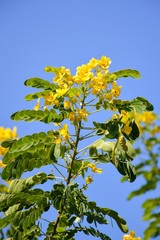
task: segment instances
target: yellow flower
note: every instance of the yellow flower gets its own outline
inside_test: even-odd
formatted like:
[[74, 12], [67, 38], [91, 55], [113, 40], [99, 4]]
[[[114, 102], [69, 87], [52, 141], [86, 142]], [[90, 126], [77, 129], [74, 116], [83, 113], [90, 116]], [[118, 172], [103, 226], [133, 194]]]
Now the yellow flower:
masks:
[[59, 104], [59, 100], [56, 98], [60, 97], [60, 94], [51, 92], [49, 94], [44, 96], [45, 102], [44, 103], [45, 107], [47, 105], [54, 105], [58, 106]]
[[74, 121], [78, 122], [82, 120], [87, 121], [88, 112], [87, 112], [85, 108], [81, 109], [78, 109], [77, 107], [76, 111], [74, 111], [70, 112], [68, 118], [70, 121]]
[[6, 130], [4, 127], [0, 127], [0, 142], [4, 141], [8, 139], [13, 139], [18, 137], [17, 133], [17, 129], [15, 126], [12, 131], [10, 128], [6, 128]]
[[122, 132], [126, 133], [128, 136], [130, 134], [132, 129], [129, 125], [130, 125], [130, 122], [126, 122], [123, 128], [122, 127]]
[[107, 56], [102, 56], [100, 60], [99, 61], [99, 66], [103, 69], [104, 69], [108, 68], [111, 63], [111, 62], [110, 58], [105, 57]]
[[155, 114], [152, 112], [143, 112], [142, 114], [138, 115], [136, 120], [139, 122], [142, 122], [148, 125], [153, 122], [156, 118]]
[[60, 97], [64, 95], [65, 95], [65, 94], [69, 89], [66, 85], [64, 88], [60, 89], [56, 89], [56, 94], [57, 92], [56, 97]]
[[93, 182], [93, 180], [91, 176], [88, 176], [86, 179], [86, 184], [89, 184]]
[[64, 108], [69, 109], [70, 107], [70, 102], [66, 100], [65, 102], [64, 100]]
[[128, 136], [131, 132], [132, 128], [131, 129], [130, 124], [133, 119], [135, 119], [135, 115], [136, 116], [134, 112], [127, 112], [124, 110], [122, 110], [120, 115], [118, 116], [120, 117], [122, 122], [124, 123], [124, 127], [122, 128], [122, 132], [126, 133]]
[[79, 84], [84, 83], [88, 81], [93, 77], [93, 72], [92, 74], [91, 69], [89, 65], [88, 64], [84, 64], [81, 66], [77, 67], [77, 71], [75, 76], [73, 78], [75, 83]]
[[77, 109], [77, 115], [78, 113], [77, 120], [80, 121], [83, 119], [84, 121], [88, 121], [87, 120], [88, 113], [85, 108], [81, 109]]
[[68, 132], [68, 125], [66, 124], [64, 124], [63, 127], [58, 129], [58, 131], [60, 135], [61, 136], [62, 136], [64, 140], [68, 140], [70, 137], [69, 133]]
[[99, 61], [97, 59], [93, 58], [89, 61], [88, 66], [91, 68], [89, 69], [93, 69], [97, 67], [99, 63]]
[[120, 90], [122, 86], [117, 86], [117, 83], [115, 82], [112, 83], [112, 88], [111, 92], [114, 97], [117, 98], [120, 94], [121, 90]]
[[91, 163], [92, 164], [88, 164], [88, 168], [89, 166], [93, 172], [100, 174], [104, 171], [101, 170], [103, 169], [97, 168], [95, 164]]
[[52, 92], [48, 93], [50, 94], [44, 96], [45, 101], [44, 105], [54, 105], [54, 102], [57, 96]]
[[76, 118], [76, 114], [73, 110], [71, 113], [70, 112], [68, 118], [70, 121], [74, 121]]
[[135, 233], [132, 229], [129, 234], [130, 235], [125, 234], [122, 238], [124, 240], [141, 240], [141, 238], [140, 237], [136, 237], [135, 234]]
[[104, 78], [102, 73], [100, 72], [96, 74], [98, 75], [96, 76], [95, 76], [91, 79], [91, 83], [89, 85], [90, 88], [93, 88], [92, 93], [92, 94], [96, 94], [101, 90], [105, 90], [107, 86], [107, 84], [105, 78]]
[[54, 105], [59, 106], [59, 100], [57, 98], [54, 102]]
[[54, 142], [57, 144], [59, 144], [63, 141], [62, 140], [61, 138], [57, 138]]
[[62, 88], [66, 88], [66, 86], [68, 87], [72, 85], [73, 83], [73, 77], [70, 72], [70, 69], [67, 69], [63, 66], [60, 68], [53, 72], [57, 75], [53, 78], [53, 82], [58, 83], [58, 85]]
[[113, 96], [111, 92], [107, 92], [109, 93], [106, 93], [104, 97], [106, 98], [104, 99], [108, 99], [106, 100], [110, 101], [112, 100], [112, 96]]

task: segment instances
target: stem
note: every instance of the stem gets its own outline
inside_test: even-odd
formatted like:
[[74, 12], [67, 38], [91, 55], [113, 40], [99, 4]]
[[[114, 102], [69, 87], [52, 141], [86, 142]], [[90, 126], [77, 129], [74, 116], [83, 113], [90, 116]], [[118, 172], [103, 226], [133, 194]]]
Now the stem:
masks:
[[[83, 136], [83, 138], [81, 138], [82, 140], [92, 137], [96, 136], [95, 131], [93, 131]], [[93, 135], [93, 133], [94, 133], [94, 134]]]
[[75, 147], [72, 159], [70, 165], [69, 173], [68, 175], [67, 182], [67, 186], [69, 184], [71, 180], [72, 170], [75, 158], [76, 158], [77, 153], [77, 149], [79, 141], [80, 135], [81, 126], [81, 122], [80, 120], [77, 132], [77, 138], [75, 143]]
[[57, 167], [52, 163], [53, 166], [59, 173], [63, 178], [65, 181], [66, 178], [65, 177]]
[[[89, 157], [85, 158], [78, 158], [79, 161], [85, 161], [90, 159], [93, 160], [93, 158], [92, 157]], [[94, 161], [96, 158], [95, 156]], [[98, 160], [98, 157], [97, 158]]]
[[[74, 162], [75, 158], [76, 160], [76, 155], [78, 154], [77, 150], [79, 141], [80, 141], [80, 132], [82, 128], [82, 121], [78, 122], [75, 126], [76, 136], [76, 140], [73, 145], [74, 145], [74, 148], [72, 148], [73, 152], [73, 154], [71, 158], [70, 167], [68, 173], [68, 177], [64, 179], [66, 179], [66, 187], [70, 184], [72, 177], [72, 170]], [[52, 237], [56, 234], [56, 230], [58, 226], [60, 220], [65, 207], [65, 192], [63, 193], [62, 202], [61, 209], [60, 209], [56, 220], [54, 224], [52, 235]], [[79, 105], [81, 105], [81, 109], [83, 109], [86, 96], [86, 95], [85, 91], [83, 97], [81, 104]]]
[[119, 138], [118, 138], [113, 150], [112, 155], [112, 162], [115, 163], [115, 151], [117, 147], [119, 142]]
[[[93, 130], [93, 132], [94, 132], [96, 128], [90, 127], [82, 127], [83, 130]], [[90, 133], [89, 132], [89, 134], [90, 134]]]

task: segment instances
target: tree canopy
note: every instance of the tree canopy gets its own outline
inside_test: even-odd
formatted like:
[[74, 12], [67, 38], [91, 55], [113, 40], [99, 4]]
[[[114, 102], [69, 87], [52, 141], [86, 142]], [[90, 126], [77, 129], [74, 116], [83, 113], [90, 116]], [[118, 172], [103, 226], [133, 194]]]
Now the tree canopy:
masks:
[[[53, 82], [35, 77], [28, 79], [24, 82], [25, 86], [35, 88], [40, 90], [25, 96], [26, 101], [36, 100], [37, 102], [34, 108], [17, 111], [11, 115], [11, 120], [28, 122], [37, 121], [52, 125], [52, 129], [47, 132], [43, 131], [19, 138], [15, 130], [0, 128], [1, 140], [0, 154], [4, 155], [1, 162], [2, 171], [1, 177], [9, 185], [1, 184], [0, 207], [3, 216], [0, 221], [2, 240], [5, 235], [3, 229], [8, 229], [7, 236], [14, 240], [21, 239], [55, 239], [74, 240], [78, 232], [82, 232], [86, 235], [90, 235], [105, 240], [112, 239], [104, 232], [99, 231], [99, 225], [108, 225], [111, 217], [117, 224], [120, 230], [124, 233], [123, 239], [139, 239], [132, 230], [128, 235], [128, 227], [126, 221], [114, 210], [107, 207], [98, 206], [95, 201], [89, 201], [85, 193], [86, 189], [92, 184], [95, 174], [102, 174], [104, 170], [97, 165], [101, 164], [112, 164], [122, 176], [130, 182], [136, 181], [137, 170], [147, 166], [148, 162], [144, 162], [135, 167], [134, 160], [138, 151], [133, 145], [136, 139], [140, 139], [144, 120], [154, 117], [152, 104], [146, 99], [140, 96], [130, 100], [120, 99], [120, 95], [122, 86], [118, 84], [119, 78], [140, 78], [140, 73], [133, 69], [126, 69], [113, 72], [109, 71], [111, 60], [103, 55], [100, 59], [93, 58], [87, 63], [77, 67], [75, 75], [71, 74], [70, 70], [63, 66], [59, 68], [50, 66], [45, 67], [45, 72], [53, 73]], [[159, 171], [154, 167], [158, 159], [149, 152], [153, 166], [152, 171], [144, 172], [147, 182], [141, 189], [131, 193], [129, 198], [147, 191], [149, 187], [154, 189], [159, 179]], [[155, 138], [144, 140], [148, 151], [159, 141]], [[148, 208], [150, 199], [144, 203], [145, 212], [144, 219], [150, 214], [152, 218], [157, 216], [151, 214], [152, 208]], [[100, 111], [106, 117], [101, 121], [97, 121]], [[47, 229], [43, 229], [43, 221], [47, 222]], [[50, 190], [46, 189], [45, 184], [49, 181]], [[154, 198], [155, 207], [160, 200]], [[43, 171], [43, 166], [49, 166], [47, 171]], [[49, 213], [49, 218], [45, 218], [45, 211]], [[34, 173], [34, 169], [40, 169], [39, 173]], [[158, 218], [151, 224], [157, 225]], [[153, 174], [156, 179], [153, 183]], [[23, 177], [26, 172], [28, 177]], [[154, 235], [159, 235], [159, 230]], [[153, 185], [150, 185], [151, 180]]]

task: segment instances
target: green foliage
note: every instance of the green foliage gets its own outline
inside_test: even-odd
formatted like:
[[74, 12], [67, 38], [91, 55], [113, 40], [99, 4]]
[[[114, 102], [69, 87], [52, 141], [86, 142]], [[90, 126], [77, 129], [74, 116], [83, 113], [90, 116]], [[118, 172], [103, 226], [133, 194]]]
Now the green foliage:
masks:
[[[145, 156], [144, 153], [144, 149], [142, 152], [141, 148], [143, 147], [137, 149], [137, 153], [140, 155], [142, 160], [137, 164], [136, 169], [137, 175], [143, 177], [144, 181], [143, 185], [138, 188], [138, 189], [131, 192], [128, 196], [128, 200], [130, 200], [134, 197], [139, 196], [146, 194], [150, 191], [152, 191], [154, 195], [155, 195], [154, 190], [158, 189], [160, 181], [160, 175], [159, 160], [160, 154], [159, 147], [160, 139], [158, 133], [159, 126], [158, 117], [157, 118], [155, 123], [153, 120], [147, 124], [143, 123], [142, 130], [141, 140], [141, 144], [145, 149]], [[160, 214], [159, 210], [160, 206], [160, 198], [155, 196], [156, 197], [149, 198], [143, 202], [142, 207], [144, 211], [142, 219], [148, 222], [148, 225], [144, 233], [144, 235], [143, 239], [146, 240], [153, 238], [158, 238], [160, 235]]]
[[[54, 138], [58, 133], [55, 131], [49, 131], [46, 133], [42, 132], [33, 134], [34, 135], [28, 135], [24, 137], [14, 141], [7, 152], [4, 156], [3, 159], [3, 163], [7, 164], [2, 173], [2, 179], [7, 180], [15, 178], [18, 178], [24, 173], [22, 172], [31, 171], [36, 168], [39, 168], [48, 164], [50, 164], [56, 161], [56, 157], [60, 157], [64, 155], [65, 148], [62, 144], [60, 147], [60, 152], [58, 156], [57, 155], [57, 145], [53, 144], [53, 140]], [[10, 143], [10, 141], [6, 141], [2, 143], [3, 147], [7, 146], [8, 148], [8, 143]]]
[[126, 69], [124, 70], [120, 70], [112, 73], [114, 77], [114, 80], [117, 80], [118, 78], [127, 77], [131, 77], [137, 79], [141, 77], [141, 75], [139, 71], [130, 69]]
[[[104, 240], [110, 240], [110, 237], [98, 230], [99, 226], [109, 224], [108, 218], [112, 218], [123, 233], [127, 232], [128, 228], [124, 219], [115, 211], [106, 207], [97, 206], [96, 202], [90, 201], [89, 202], [85, 192], [93, 180], [93, 175], [97, 173], [102, 173], [102, 170], [97, 167], [98, 163], [108, 164], [110, 163], [114, 165], [118, 172], [132, 182], [136, 179], [136, 172], [132, 162], [135, 157], [135, 150], [132, 145], [133, 141], [139, 137], [139, 129], [134, 117], [129, 114], [153, 110], [153, 106], [146, 99], [139, 97], [129, 101], [118, 99], [121, 87], [117, 85], [118, 78], [125, 77], [140, 78], [140, 72], [130, 69], [121, 70], [113, 73], [108, 73], [109, 59], [103, 56], [100, 60], [92, 59], [89, 63], [78, 68], [75, 76], [72, 76], [69, 70], [64, 67], [58, 68], [49, 66], [45, 68], [45, 72], [50, 72], [54, 74], [53, 83], [36, 77], [25, 81], [25, 86], [41, 89], [41, 91], [26, 95], [25, 99], [29, 101], [37, 99], [37, 104], [34, 110], [23, 110], [15, 112], [11, 115], [11, 119], [17, 121], [23, 120], [27, 122], [37, 121], [49, 124], [54, 129], [47, 132], [36, 133], [17, 139], [8, 139], [1, 144], [1, 147], [6, 148], [6, 152], [1, 162], [5, 165], [1, 175], [4, 181], [10, 180], [8, 189], [0, 192], [0, 209], [3, 214], [0, 224], [1, 229], [9, 227], [8, 236], [15, 240], [20, 239], [38, 239], [41, 237], [46, 240], [58, 239], [67, 240], [75, 240], [76, 233], [80, 232]], [[113, 115], [102, 123], [94, 121], [88, 127], [87, 122], [89, 117], [100, 111], [104, 111], [107, 118], [107, 112], [113, 111]], [[81, 149], [85, 140], [93, 138], [97, 136], [102, 138], [99, 139]], [[50, 180], [55, 180], [54, 182], [47, 185], [48, 191], [44, 190], [46, 185], [42, 185]], [[47, 231], [43, 229], [43, 221], [47, 222]], [[46, 211], [49, 215], [49, 220], [43, 217]], [[30, 172], [30, 177], [24, 177], [25, 172]], [[34, 173], [37, 168], [41, 168], [39, 173]], [[80, 175], [82, 177], [81, 184], [78, 183]], [[55, 214], [52, 214], [53, 208]], [[44, 170], [44, 166], [48, 167]]]
[[39, 111], [31, 110], [24, 110], [16, 112], [13, 115], [12, 113], [11, 119], [14, 120], [18, 121], [23, 120], [27, 122], [36, 121], [40, 121], [45, 123], [58, 122], [58, 123], [63, 121], [65, 117], [66, 113], [65, 111], [59, 114], [57, 114], [57, 112], [53, 109], [49, 109], [51, 110], [44, 110], [46, 111], [38, 110]]
[[134, 99], [129, 101], [117, 99], [114, 100], [113, 103], [119, 111], [120, 113], [122, 110], [129, 111], [135, 111], [139, 114], [140, 114], [145, 111], [153, 111], [153, 105], [146, 99], [142, 97], [138, 97]]
[[26, 80], [24, 83], [25, 87], [26, 86], [37, 88], [43, 88], [45, 90], [56, 90], [58, 88], [57, 85], [54, 84], [49, 82], [49, 81], [39, 78], [34, 77], [36, 78], [31, 78]]

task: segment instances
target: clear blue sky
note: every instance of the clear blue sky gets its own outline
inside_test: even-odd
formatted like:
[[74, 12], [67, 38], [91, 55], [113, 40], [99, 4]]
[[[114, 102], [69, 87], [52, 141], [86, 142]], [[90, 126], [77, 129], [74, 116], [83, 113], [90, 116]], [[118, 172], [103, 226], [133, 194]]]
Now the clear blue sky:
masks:
[[[142, 96], [148, 99], [154, 105], [156, 113], [160, 113], [159, 104], [160, 78], [159, 74], [160, 64], [160, 0], [136, 0], [132, 1], [126, 0], [39, 0], [0, 0], [0, 83], [1, 88], [0, 101], [0, 107], [1, 111], [0, 120], [0, 126], [9, 127], [17, 126], [19, 136], [38, 131], [40, 130], [40, 126], [36, 124], [27, 124], [23, 122], [14, 122], [10, 120], [10, 115], [17, 110], [33, 107], [34, 104], [25, 102], [24, 96], [32, 90], [25, 87], [23, 83], [27, 78], [38, 76], [47, 79], [51, 79], [49, 75], [43, 71], [44, 67], [48, 65], [59, 66], [64, 65], [70, 68], [74, 74], [76, 66], [86, 62], [93, 57], [98, 58], [105, 55], [112, 59], [111, 71], [127, 68], [131, 68], [139, 70], [143, 76], [140, 80], [126, 79], [119, 80], [123, 86], [122, 93], [122, 97], [127, 99]], [[142, 212], [141, 205], [146, 196], [143, 196], [141, 199], [137, 198], [129, 202], [125, 200], [129, 192], [139, 186], [140, 180], [132, 184], [128, 183], [120, 184], [119, 181], [121, 176], [113, 168], [106, 166], [104, 175], [96, 177], [97, 181], [90, 190], [89, 195], [90, 199], [97, 201], [100, 205], [115, 209], [126, 219], [130, 228], [135, 230], [139, 236], [143, 236], [143, 232], [146, 225], [141, 219]], [[110, 225], [102, 229], [111, 236], [113, 240], [117, 240], [121, 239], [122, 234], [114, 222], [113, 227]], [[85, 235], [82, 239], [88, 239]], [[77, 237], [78, 240], [82, 237]]]

